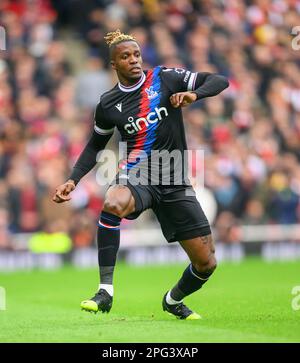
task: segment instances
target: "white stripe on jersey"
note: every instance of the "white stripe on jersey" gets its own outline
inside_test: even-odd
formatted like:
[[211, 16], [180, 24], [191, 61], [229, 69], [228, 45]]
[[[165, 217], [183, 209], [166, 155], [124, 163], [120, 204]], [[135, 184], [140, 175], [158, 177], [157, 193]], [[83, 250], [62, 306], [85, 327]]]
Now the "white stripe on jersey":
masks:
[[191, 91], [194, 90], [195, 86], [196, 76], [197, 78], [197, 73], [191, 73], [190, 77], [188, 82], [187, 91]]
[[114, 132], [114, 128], [106, 130], [101, 128], [96, 125], [94, 125], [94, 128], [95, 132], [101, 135], [105, 135], [112, 134]]

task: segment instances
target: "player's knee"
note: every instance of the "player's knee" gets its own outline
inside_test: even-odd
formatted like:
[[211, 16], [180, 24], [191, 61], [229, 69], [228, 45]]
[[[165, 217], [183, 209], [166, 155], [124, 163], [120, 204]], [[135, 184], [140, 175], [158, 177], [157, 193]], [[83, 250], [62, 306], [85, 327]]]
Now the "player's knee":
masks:
[[123, 218], [125, 209], [126, 209], [126, 206], [122, 205], [118, 200], [114, 199], [106, 199], [104, 202], [103, 211], [117, 216], [121, 218]]

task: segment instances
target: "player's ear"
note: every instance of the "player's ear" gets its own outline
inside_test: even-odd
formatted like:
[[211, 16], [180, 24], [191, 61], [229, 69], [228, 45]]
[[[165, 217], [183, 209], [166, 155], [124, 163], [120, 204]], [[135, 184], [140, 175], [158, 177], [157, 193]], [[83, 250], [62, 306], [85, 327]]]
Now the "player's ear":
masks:
[[115, 62], [116, 61], [112, 60], [110, 62], [112, 69], [116, 70], [116, 67]]

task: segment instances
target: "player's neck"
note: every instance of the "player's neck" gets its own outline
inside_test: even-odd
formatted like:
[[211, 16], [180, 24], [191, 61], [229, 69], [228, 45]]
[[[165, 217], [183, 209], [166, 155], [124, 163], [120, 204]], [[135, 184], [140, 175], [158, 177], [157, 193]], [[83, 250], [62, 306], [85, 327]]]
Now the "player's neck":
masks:
[[141, 77], [137, 79], [127, 79], [123, 77], [118, 76], [119, 82], [119, 84], [124, 87], [132, 87], [136, 85], [141, 81], [144, 76], [143, 72], [141, 76]]
[[121, 78], [119, 78], [119, 82], [118, 85], [120, 90], [124, 92], [131, 92], [136, 90], [140, 88], [144, 82], [146, 78], [145, 74], [143, 72], [142, 75], [138, 80], [134, 80], [134, 82], [129, 82], [128, 85], [125, 85], [125, 83], [121, 83]]

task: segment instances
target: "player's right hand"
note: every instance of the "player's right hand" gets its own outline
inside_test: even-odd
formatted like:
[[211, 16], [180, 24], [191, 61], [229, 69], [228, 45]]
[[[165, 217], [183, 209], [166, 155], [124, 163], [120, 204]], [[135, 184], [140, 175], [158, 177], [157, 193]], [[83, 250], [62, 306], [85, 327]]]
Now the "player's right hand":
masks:
[[75, 188], [75, 184], [74, 181], [70, 180], [65, 183], [57, 187], [56, 190], [55, 194], [52, 199], [54, 202], [58, 203], [62, 203], [71, 199], [70, 194]]

